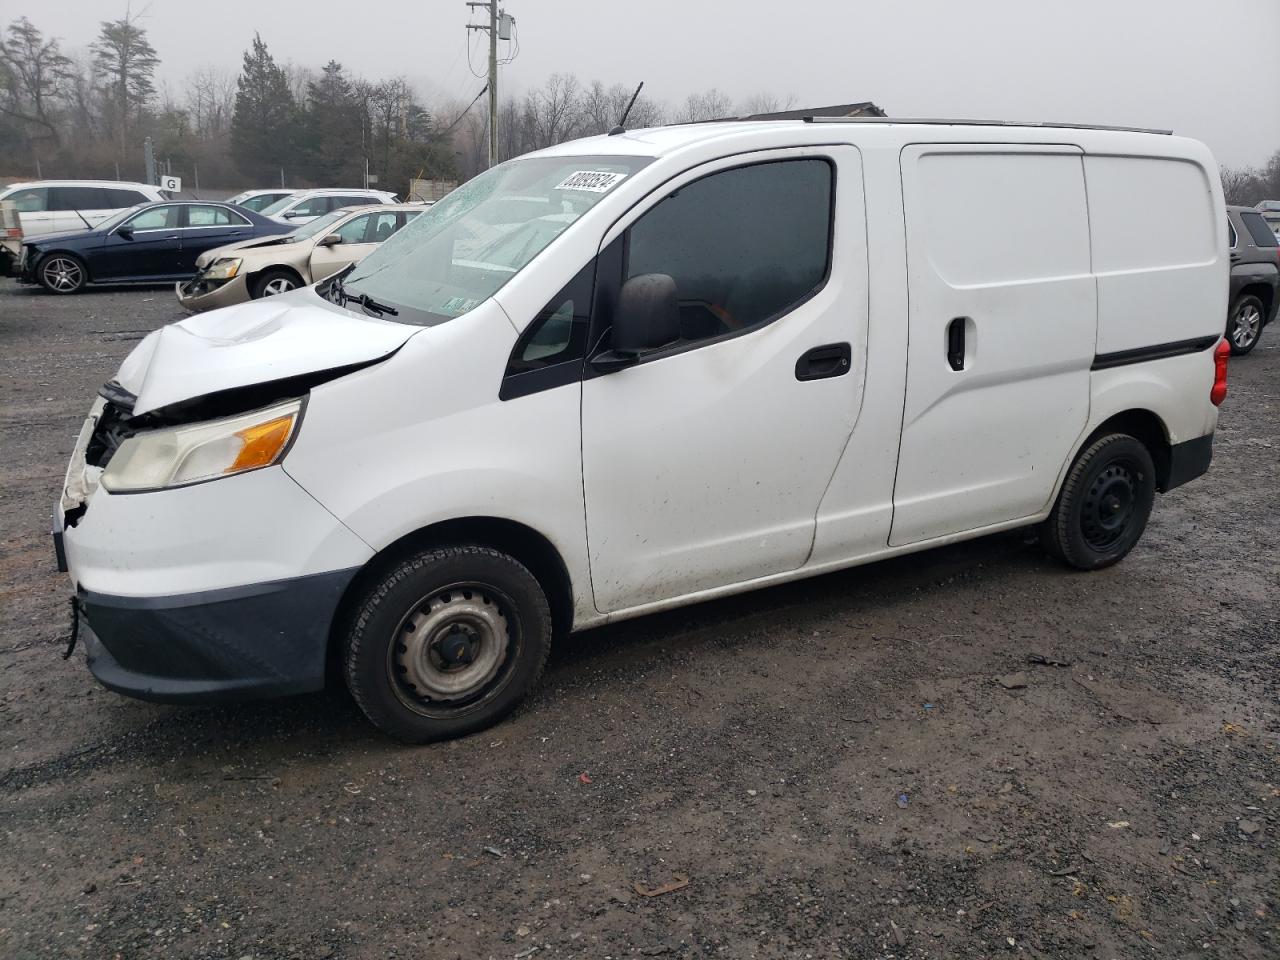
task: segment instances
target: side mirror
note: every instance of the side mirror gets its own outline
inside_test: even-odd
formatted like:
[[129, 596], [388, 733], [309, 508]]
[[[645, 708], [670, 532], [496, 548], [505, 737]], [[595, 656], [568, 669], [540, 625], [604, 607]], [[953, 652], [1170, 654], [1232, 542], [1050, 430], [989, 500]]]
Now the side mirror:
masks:
[[119, 226], [116, 231], [117, 235], [126, 240], [132, 240], [134, 236], [134, 228], [127, 224]]
[[290, 219], [296, 218], [302, 215], [300, 211], [295, 210], [291, 210], [284, 213], [284, 217]]
[[614, 313], [611, 338], [612, 349], [593, 360], [593, 366], [604, 372], [634, 363], [643, 354], [675, 342], [680, 338], [680, 318], [676, 286], [672, 276], [654, 273], [632, 277], [623, 284]]
[[325, 236], [316, 244], [321, 247], [331, 247], [342, 243], [342, 239], [340, 235], [336, 233], [332, 233]]

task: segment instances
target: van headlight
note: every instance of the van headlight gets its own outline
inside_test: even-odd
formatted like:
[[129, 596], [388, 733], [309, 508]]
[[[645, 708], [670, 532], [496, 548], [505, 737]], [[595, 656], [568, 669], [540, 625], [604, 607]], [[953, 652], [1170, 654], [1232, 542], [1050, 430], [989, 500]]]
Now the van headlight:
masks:
[[209, 280], [230, 280], [236, 276], [242, 264], [242, 258], [221, 258], [206, 268], [203, 274], [203, 278]]
[[239, 416], [202, 423], [148, 431], [126, 439], [111, 458], [101, 477], [101, 485], [110, 492], [123, 493], [162, 489], [196, 483], [270, 466], [280, 460], [296, 430], [301, 416], [302, 400], [295, 400]]

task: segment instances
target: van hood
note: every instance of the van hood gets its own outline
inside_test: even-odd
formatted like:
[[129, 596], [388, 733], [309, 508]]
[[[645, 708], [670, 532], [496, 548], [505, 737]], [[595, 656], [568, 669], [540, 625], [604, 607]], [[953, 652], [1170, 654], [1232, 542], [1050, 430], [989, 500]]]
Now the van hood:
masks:
[[247, 239], [222, 246], [206, 251], [198, 256], [196, 263], [197, 270], [202, 269], [217, 260], [227, 256], [234, 252], [263, 247], [273, 247], [278, 250], [283, 248], [287, 252], [291, 253], [295, 247], [302, 247], [309, 241], [284, 242], [289, 234], [273, 234], [265, 236]]
[[324, 300], [312, 289], [308, 289], [199, 314], [165, 326], [148, 334], [124, 360], [115, 378], [104, 387], [104, 394], [115, 400], [132, 398], [132, 417], [207, 395], [375, 362], [393, 353], [421, 328], [357, 314]]

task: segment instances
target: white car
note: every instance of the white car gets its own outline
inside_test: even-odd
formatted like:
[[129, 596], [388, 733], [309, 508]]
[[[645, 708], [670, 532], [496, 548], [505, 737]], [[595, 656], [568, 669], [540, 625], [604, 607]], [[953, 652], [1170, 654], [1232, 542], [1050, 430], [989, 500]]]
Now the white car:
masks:
[[7, 225], [0, 240], [0, 273], [6, 272], [19, 256], [22, 239], [54, 233], [91, 229], [121, 211], [139, 204], [168, 199], [167, 195], [157, 187], [133, 182], [82, 180], [43, 180], [15, 183], [0, 189], [0, 205], [9, 217], [16, 213], [20, 226], [20, 232]]
[[244, 191], [230, 198], [225, 202], [236, 205], [255, 212], [260, 212], [267, 207], [295, 194], [302, 192], [298, 189], [276, 188], [272, 189], [259, 189]]
[[[1120, 561], [1139, 541], [1157, 496], [1206, 472], [1226, 380], [1227, 219], [1216, 163], [1201, 142], [1154, 133], [1087, 128], [844, 119], [827, 122], [718, 122], [620, 133], [563, 144], [500, 164], [449, 194], [353, 267], [312, 287], [191, 317], [148, 334], [101, 391], [78, 438], [55, 515], [55, 543], [72, 578], [92, 672], [108, 687], [137, 697], [182, 702], [319, 690], [333, 662], [368, 718], [389, 734], [416, 743], [480, 730], [510, 712], [536, 684], [554, 637], [576, 630], [1013, 528], [1036, 528], [1046, 551], [1067, 566], [1092, 571]], [[1150, 561], [1127, 576], [1159, 576]]]
[[350, 206], [393, 203], [397, 202], [396, 195], [387, 191], [330, 189], [316, 189], [293, 193], [264, 208], [259, 212], [282, 223], [300, 225], [336, 209]]

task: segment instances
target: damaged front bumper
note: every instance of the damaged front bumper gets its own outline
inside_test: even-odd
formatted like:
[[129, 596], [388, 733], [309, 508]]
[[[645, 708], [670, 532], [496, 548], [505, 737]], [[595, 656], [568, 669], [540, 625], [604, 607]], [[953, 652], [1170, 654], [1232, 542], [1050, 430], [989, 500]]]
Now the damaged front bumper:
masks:
[[116, 596], [81, 590], [78, 597], [88, 667], [96, 679], [111, 690], [140, 699], [170, 703], [193, 703], [290, 695], [323, 689], [330, 624], [339, 602], [356, 571], [349, 569], [279, 581], [190, 594], [143, 597]]
[[246, 276], [242, 273], [226, 281], [208, 280], [202, 272], [192, 279], [178, 282], [174, 287], [180, 306], [191, 312], [199, 312], [249, 301], [251, 299]]
[[319, 689], [324, 685], [326, 656], [333, 619], [344, 590], [374, 552], [286, 474], [279, 465], [190, 486], [115, 495], [99, 485], [102, 468], [86, 462], [86, 450], [96, 451], [114, 422], [99, 399], [82, 429], [53, 518], [54, 548], [73, 583], [90, 670], [106, 687], [136, 697], [168, 703], [282, 695]]

